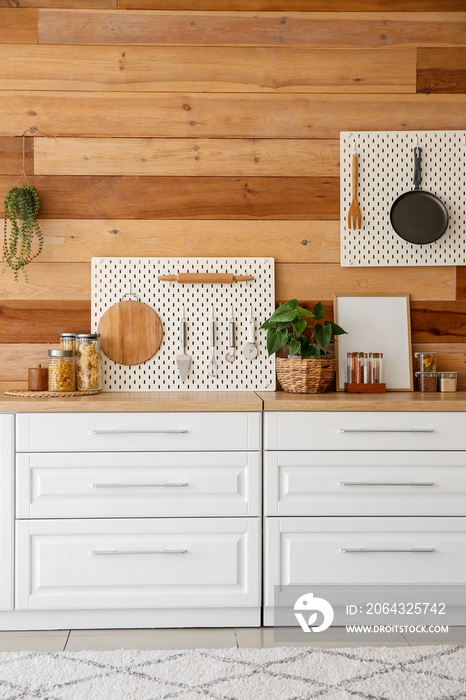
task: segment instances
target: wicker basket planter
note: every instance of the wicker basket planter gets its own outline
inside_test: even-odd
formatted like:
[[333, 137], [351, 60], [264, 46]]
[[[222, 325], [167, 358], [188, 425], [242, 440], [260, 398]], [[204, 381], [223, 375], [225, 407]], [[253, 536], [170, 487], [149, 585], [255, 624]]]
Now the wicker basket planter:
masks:
[[324, 358], [318, 359], [310, 358], [302, 360], [298, 357], [276, 357], [276, 363], [277, 377], [284, 391], [295, 393], [322, 393], [326, 391], [330, 385], [334, 377], [336, 369], [336, 358]]

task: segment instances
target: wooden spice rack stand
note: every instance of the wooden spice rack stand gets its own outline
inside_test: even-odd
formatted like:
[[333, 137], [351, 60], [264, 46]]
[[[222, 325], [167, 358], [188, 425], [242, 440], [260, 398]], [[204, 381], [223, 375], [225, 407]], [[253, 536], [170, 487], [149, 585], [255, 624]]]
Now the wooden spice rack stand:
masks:
[[344, 387], [344, 391], [348, 393], [380, 394], [382, 393], [386, 393], [386, 383], [345, 383]]

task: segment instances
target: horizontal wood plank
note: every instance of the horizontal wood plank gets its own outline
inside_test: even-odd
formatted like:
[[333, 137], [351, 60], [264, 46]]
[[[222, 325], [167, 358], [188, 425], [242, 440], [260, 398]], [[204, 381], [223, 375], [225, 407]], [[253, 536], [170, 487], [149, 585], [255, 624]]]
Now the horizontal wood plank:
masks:
[[[33, 148], [34, 140], [29, 137], [24, 137], [24, 142], [22, 137], [0, 137], [0, 175], [6, 174], [19, 176], [23, 171], [23, 165], [25, 174], [32, 174], [33, 170]], [[23, 148], [24, 150], [24, 164], [23, 161]]]
[[276, 278], [276, 299], [281, 302], [291, 298], [297, 298], [303, 300], [333, 298], [333, 294], [397, 294], [401, 292], [408, 294], [412, 300], [455, 300], [455, 267], [433, 267], [423, 268], [421, 275], [417, 267], [369, 268], [343, 268], [335, 264], [298, 264], [280, 263], [275, 266]]
[[57, 342], [61, 332], [74, 332], [89, 333], [91, 329], [91, 306], [90, 301], [77, 301], [68, 299], [59, 301], [53, 300], [26, 300], [8, 301], [0, 300], [0, 343], [44, 343]]
[[11, 7], [11, 5], [7, 8], [0, 7], [0, 44], [37, 43], [38, 39], [38, 9], [24, 9], [17, 7]]
[[321, 49], [286, 47], [265, 48], [255, 47], [199, 47], [93, 46], [31, 45], [17, 45], [13, 53], [8, 45], [0, 45], [0, 61], [3, 69], [0, 75], [0, 89], [29, 90], [113, 90], [117, 91], [266, 92], [391, 93], [416, 92], [416, 52], [415, 48], [389, 49]]
[[[298, 219], [315, 220], [339, 218], [339, 178], [321, 177], [302, 178], [294, 177], [196, 177], [136, 177], [90, 176], [33, 176], [29, 182], [37, 187], [41, 200], [40, 218], [79, 218], [172, 219]], [[0, 175], [0, 203], [11, 186], [11, 178]]]
[[[347, 0], [118, 0], [118, 9], [168, 10], [203, 11], [207, 10], [226, 11], [272, 11], [285, 12], [289, 11], [318, 12], [348, 12], [349, 7], [353, 12], [379, 12], [383, 11], [398, 12], [434, 12], [439, 10], [439, 0], [384, 0], [351, 0], [350, 6]], [[441, 5], [442, 12], [457, 12], [464, 11], [464, 0], [442, 0]], [[47, 2], [51, 2], [55, 0], [42, 0], [44, 8]], [[22, 2], [37, 2], [40, 0], [22, 0]]]
[[39, 8], [62, 9], [82, 9], [86, 8], [93, 9], [116, 9], [118, 5], [118, 0], [0, 0], [0, 7], [19, 8]]
[[365, 47], [463, 45], [466, 20], [466, 12], [404, 13], [385, 12], [377, 13], [289, 13], [285, 16], [283, 12], [255, 13], [252, 25], [250, 12], [129, 11], [69, 10], [38, 9], [39, 44], [86, 44], [203, 45], [230, 46], [234, 45], [305, 46]]
[[446, 93], [466, 93], [466, 47], [453, 49], [444, 48], [428, 49], [418, 49], [418, 56], [417, 79], [417, 91], [427, 93], [425, 94], [435, 93], [439, 94]]
[[35, 140], [34, 169], [37, 175], [85, 175], [232, 176], [271, 176], [294, 177], [325, 176], [340, 177], [340, 145], [338, 140], [322, 139], [171, 139], [65, 138], [49, 139], [39, 138]]
[[[272, 257], [279, 262], [339, 262], [340, 231], [338, 221], [305, 221], [177, 220], [69, 220], [41, 219], [40, 224], [45, 242], [40, 258], [40, 262], [88, 262], [91, 257], [129, 257], [135, 254], [142, 257], [166, 256], [199, 257], [255, 257]], [[0, 230], [3, 230], [3, 222], [0, 218]]]
[[466, 301], [440, 301], [420, 302], [412, 301], [411, 306], [411, 329], [413, 342], [422, 343], [434, 342], [439, 343], [466, 343]]
[[7, 270], [0, 278], [0, 298], [2, 302], [16, 300], [26, 303], [30, 300], [65, 301], [72, 299], [76, 301], [89, 301], [91, 297], [91, 268], [90, 263], [47, 263], [33, 262], [27, 268], [29, 282], [25, 281], [24, 277], [20, 272], [18, 281], [15, 281], [11, 270]]
[[25, 133], [50, 137], [80, 136], [89, 137], [246, 138], [324, 138], [339, 139], [341, 131], [465, 129], [466, 95], [290, 95], [213, 94], [87, 93], [85, 101], [81, 92], [37, 92], [3, 91], [2, 96], [2, 118], [0, 122], [0, 135], [11, 136]]

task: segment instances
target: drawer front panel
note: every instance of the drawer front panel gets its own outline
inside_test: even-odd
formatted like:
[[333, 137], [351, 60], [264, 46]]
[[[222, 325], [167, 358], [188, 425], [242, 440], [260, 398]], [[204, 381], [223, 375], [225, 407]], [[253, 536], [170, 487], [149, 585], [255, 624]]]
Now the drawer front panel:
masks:
[[17, 414], [17, 452], [121, 451], [247, 450], [259, 450], [261, 446], [261, 413], [99, 413], [53, 414]]
[[265, 450], [453, 450], [465, 449], [466, 443], [465, 424], [465, 413], [415, 412], [277, 412], [265, 414], [264, 419]]
[[269, 451], [264, 454], [265, 513], [269, 515], [314, 516], [337, 515], [447, 515], [466, 516], [466, 452], [422, 451], [385, 452], [381, 451], [295, 452]]
[[343, 518], [318, 518], [267, 518], [266, 525], [265, 563], [266, 605], [273, 605], [274, 585], [355, 584], [463, 584], [466, 578], [466, 518]]
[[17, 517], [22, 518], [150, 517], [177, 516], [240, 516], [260, 514], [260, 453], [237, 452], [223, 453], [203, 452], [187, 453], [119, 453], [23, 453], [17, 455]]
[[14, 462], [14, 415], [2, 414], [0, 418], [0, 610], [11, 610], [13, 606], [13, 535], [14, 531], [13, 524]]
[[254, 607], [260, 605], [259, 586], [259, 571], [260, 551], [258, 519], [200, 519], [190, 519], [17, 521], [17, 576], [16, 599], [18, 609], [95, 609], [140, 608]]

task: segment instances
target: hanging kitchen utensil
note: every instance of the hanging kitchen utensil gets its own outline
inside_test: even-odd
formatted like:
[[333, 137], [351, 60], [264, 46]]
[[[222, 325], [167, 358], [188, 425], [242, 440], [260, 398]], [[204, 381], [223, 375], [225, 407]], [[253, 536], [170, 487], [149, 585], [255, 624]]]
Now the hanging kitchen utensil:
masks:
[[393, 228], [398, 235], [406, 241], [415, 244], [428, 244], [440, 238], [445, 232], [449, 223], [449, 214], [445, 205], [437, 196], [420, 188], [421, 180], [421, 149], [417, 145], [414, 149], [414, 158], [413, 189], [400, 195], [392, 204], [390, 214], [390, 221]]
[[236, 282], [253, 281], [255, 277], [248, 275], [234, 275], [231, 273], [179, 273], [176, 275], [162, 275], [158, 277], [158, 281], [173, 281], [184, 284], [189, 283], [207, 283], [224, 284]]
[[247, 341], [243, 349], [243, 353], [244, 357], [251, 360], [256, 358], [258, 355], [258, 348], [255, 342], [255, 322], [252, 305], [251, 304], [250, 315], [247, 324]]
[[236, 358], [235, 351], [235, 321], [233, 313], [233, 307], [231, 307], [231, 315], [229, 321], [229, 351], [224, 358], [229, 362], [233, 362]]
[[185, 309], [183, 306], [183, 315], [182, 319], [180, 323], [180, 342], [182, 350], [182, 354], [178, 355], [176, 359], [181, 379], [184, 384], [187, 377], [191, 363], [191, 356], [187, 355], [185, 351], [186, 345], [186, 325], [187, 323], [185, 315]]
[[348, 213], [348, 229], [361, 229], [361, 212], [357, 200], [358, 174], [358, 156], [355, 151], [352, 156], [352, 201]]
[[215, 326], [214, 309], [212, 305], [211, 317], [210, 322], [210, 347], [211, 359], [209, 364], [207, 368], [207, 373], [212, 377], [217, 377], [218, 369], [216, 361], [215, 348]]
[[[123, 365], [138, 365], [150, 359], [157, 351], [162, 343], [163, 333], [163, 327], [158, 315], [150, 306], [139, 301], [135, 294], [130, 293], [124, 295], [120, 301], [109, 308], [103, 315], [99, 323], [98, 330], [101, 336], [101, 347], [106, 356], [117, 363]], [[124, 300], [126, 297], [134, 297], [135, 300]]]

